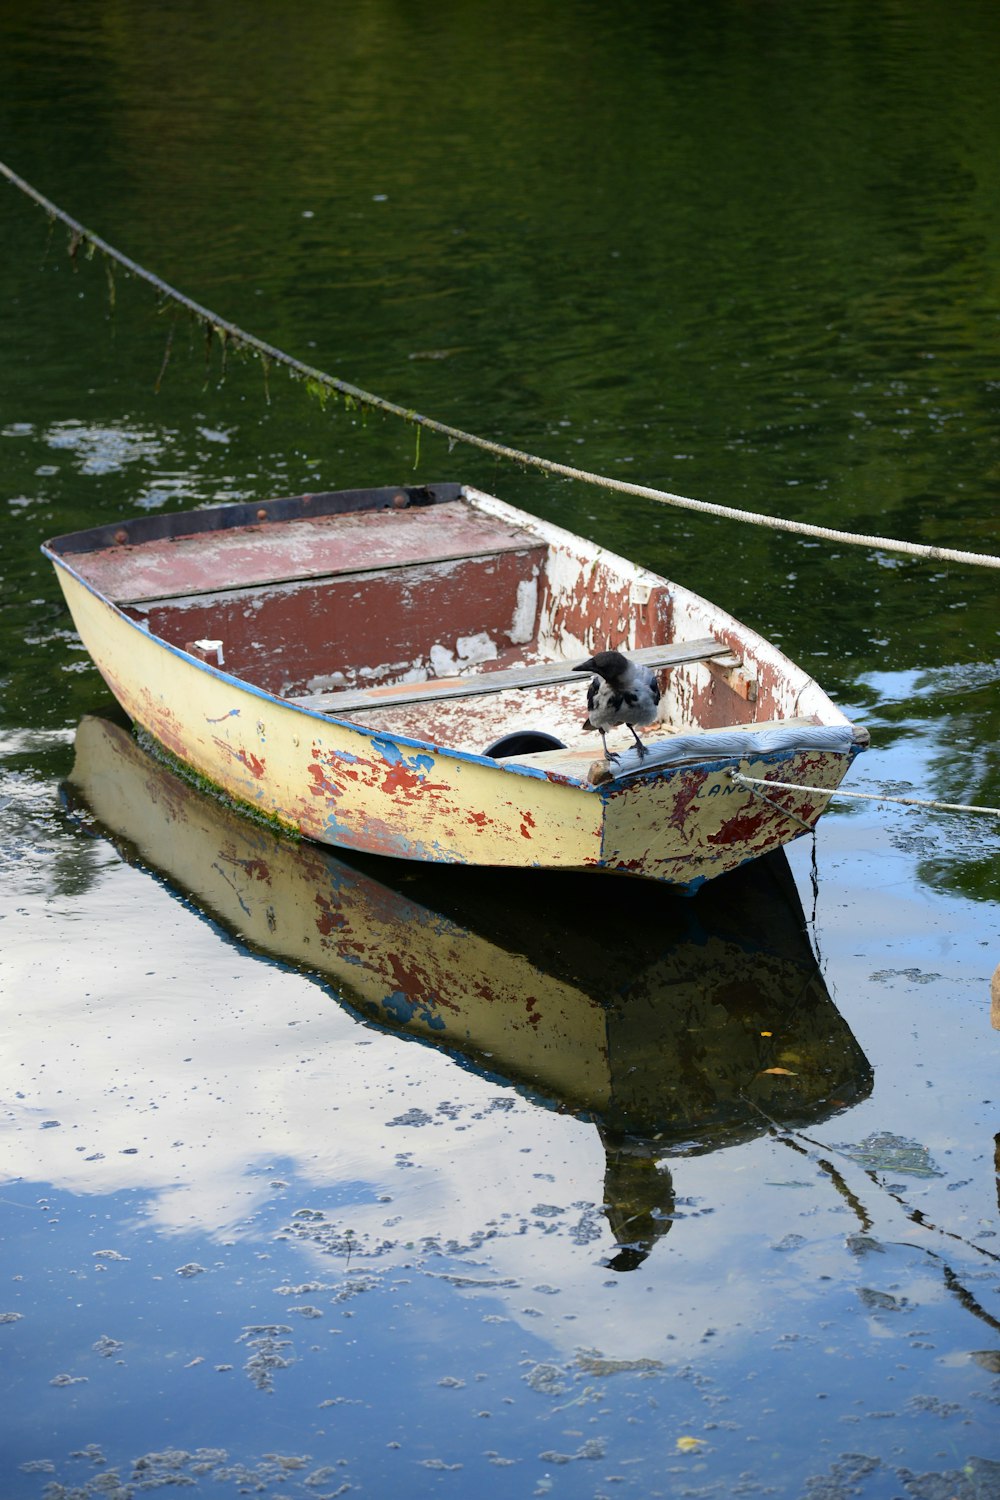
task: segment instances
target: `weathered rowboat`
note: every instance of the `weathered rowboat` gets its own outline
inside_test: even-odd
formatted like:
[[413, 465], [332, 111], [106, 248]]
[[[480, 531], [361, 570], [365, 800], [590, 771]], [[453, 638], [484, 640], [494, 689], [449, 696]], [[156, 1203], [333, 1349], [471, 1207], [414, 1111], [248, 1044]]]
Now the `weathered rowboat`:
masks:
[[[204, 795], [141, 747], [125, 726], [96, 715], [79, 723], [65, 801], [91, 832], [109, 838], [128, 862], [153, 874], [218, 931], [266, 959], [303, 970], [366, 1023], [449, 1053], [461, 1067], [513, 1087], [537, 1105], [571, 1113], [596, 1125], [607, 1155], [602, 1198], [618, 1242], [632, 1248], [614, 1263], [623, 1270], [670, 1228], [675, 1204], [665, 1158], [701, 1154], [752, 1139], [772, 1127], [819, 1123], [869, 1096], [872, 1068], [829, 994], [815, 958], [785, 854], [780, 850], [709, 885], [694, 903], [652, 883], [596, 882], [584, 876], [543, 876], [527, 883], [510, 870], [492, 870], [470, 883], [459, 868], [407, 866], [393, 860], [343, 856], [283, 835]], [[621, 934], [618, 947], [603, 941], [608, 923]]]
[[[757, 634], [712, 603], [591, 543], [467, 486], [445, 484], [310, 495], [133, 519], [64, 536], [46, 544], [80, 637], [110, 688], [133, 721], [178, 760], [233, 799], [317, 842], [433, 862], [626, 872], [690, 888], [811, 830], [868, 734], [851, 725], [814, 681]], [[586, 680], [573, 672], [583, 659], [610, 646], [662, 672], [661, 721], [645, 732], [643, 758], [623, 733], [618, 759], [594, 762], [595, 737], [583, 731]], [[732, 780], [734, 771], [796, 786], [761, 793]]]

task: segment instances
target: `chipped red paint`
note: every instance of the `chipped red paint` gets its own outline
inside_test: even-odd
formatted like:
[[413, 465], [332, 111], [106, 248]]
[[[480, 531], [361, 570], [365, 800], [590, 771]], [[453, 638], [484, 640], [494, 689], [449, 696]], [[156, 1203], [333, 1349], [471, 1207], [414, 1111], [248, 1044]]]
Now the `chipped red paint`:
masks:
[[[314, 761], [308, 765], [307, 770], [313, 780], [309, 790], [312, 796], [325, 796], [336, 797], [340, 795], [341, 789], [329, 779], [323, 768], [318, 762]], [[314, 746], [313, 753], [318, 753]]]
[[397, 563], [401, 555], [417, 566], [443, 559], [488, 555], [539, 547], [538, 538], [520, 526], [473, 511], [460, 501], [452, 501], [427, 509], [415, 507], [392, 513], [380, 508], [306, 516], [263, 527], [254, 523], [145, 540], [137, 545], [94, 549], [87, 556], [87, 576], [105, 597], [116, 601], [202, 595], [216, 590], [222, 577], [230, 588], [254, 587], [280, 579], [353, 575]]
[[757, 847], [757, 837], [763, 827], [778, 816], [765, 805], [762, 811], [755, 807], [741, 810], [723, 824], [720, 829], [707, 835], [706, 842], [714, 846], [730, 846], [743, 843], [749, 846]]
[[335, 910], [331, 902], [321, 892], [317, 892], [315, 898], [316, 905], [319, 911], [316, 921], [316, 927], [321, 936], [328, 937], [334, 932], [344, 928], [347, 924], [347, 920], [341, 911]]
[[314, 743], [313, 753], [316, 758], [307, 768], [313, 783], [309, 789], [313, 796], [341, 797], [343, 787], [333, 780], [320, 762], [325, 759], [330, 767], [335, 767], [339, 783], [349, 782], [359, 787], [370, 789], [406, 806], [424, 797], [433, 797], [453, 791], [449, 783], [427, 780], [423, 770], [402, 759], [390, 761], [365, 758], [360, 756], [338, 757], [335, 751], [324, 752]]
[[372, 762], [358, 762], [368, 766], [373, 774], [366, 784], [373, 785], [381, 773], [382, 779], [379, 789], [388, 795], [393, 796], [401, 795], [403, 800], [408, 802], [417, 797], [438, 792], [450, 792], [451, 788], [448, 783], [427, 781], [421, 769], [408, 765], [403, 759], [384, 767]]
[[233, 856], [229, 856], [230, 862], [239, 867], [248, 878], [267, 885], [271, 885], [271, 873], [267, 862], [259, 858], [249, 858], [243, 859]]
[[266, 769], [266, 762], [243, 748], [237, 757], [241, 763], [245, 765], [258, 780], [265, 775]]
[[125, 700], [126, 709], [166, 750], [182, 762], [191, 763], [191, 748], [187, 737], [171, 712], [151, 703], [148, 694], [144, 691], [138, 704], [134, 705]]
[[633, 600], [631, 580], [623, 580], [618, 570], [581, 554], [575, 571], [569, 572], [573, 582], [554, 582], [546, 572], [540, 606], [541, 631], [556, 640], [573, 639], [589, 644], [589, 649], [626, 645], [640, 647], [672, 639], [673, 607], [669, 589], [666, 585], [652, 587], [645, 604]]
[[[586, 684], [575, 682], [536, 689], [527, 705], [524, 694], [516, 690], [450, 700], [422, 702], [370, 709], [364, 713], [365, 726], [392, 735], [401, 735], [426, 743], [443, 746], [460, 745], [480, 752], [507, 734], [525, 726], [545, 729], [569, 743], [578, 730], [582, 715], [581, 702], [585, 702]], [[526, 726], [526, 713], [532, 717]]]
[[260, 779], [265, 775], [267, 763], [243, 747], [235, 748], [222, 738], [213, 736], [213, 741], [220, 750], [231, 758], [244, 766], [256, 779]]
[[387, 964], [394, 988], [413, 1001], [457, 1012], [460, 1008], [456, 1002], [442, 995], [442, 978], [434, 975], [411, 959], [407, 961], [396, 951], [388, 951], [383, 956], [383, 962]]
[[680, 779], [680, 785], [670, 804], [669, 825], [679, 831], [683, 830], [689, 818], [691, 806], [701, 792], [703, 783], [700, 775], [688, 775]]
[[534, 1030], [538, 1030], [541, 1019], [541, 1015], [538, 1009], [539, 1002], [537, 995], [530, 995], [525, 997], [525, 1007], [528, 1023]]

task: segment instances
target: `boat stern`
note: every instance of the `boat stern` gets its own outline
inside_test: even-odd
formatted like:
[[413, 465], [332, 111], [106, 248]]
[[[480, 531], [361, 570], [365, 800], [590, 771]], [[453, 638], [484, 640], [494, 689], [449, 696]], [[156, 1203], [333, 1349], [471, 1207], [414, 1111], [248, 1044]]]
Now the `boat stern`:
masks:
[[[604, 806], [602, 863], [606, 868], [665, 881], [692, 891], [708, 880], [780, 847], [813, 830], [856, 755], [867, 745], [867, 733], [848, 726], [821, 726], [798, 743], [768, 750], [765, 744], [724, 747], [713, 758], [617, 776], [602, 788]], [[752, 783], [781, 782], [774, 790]]]

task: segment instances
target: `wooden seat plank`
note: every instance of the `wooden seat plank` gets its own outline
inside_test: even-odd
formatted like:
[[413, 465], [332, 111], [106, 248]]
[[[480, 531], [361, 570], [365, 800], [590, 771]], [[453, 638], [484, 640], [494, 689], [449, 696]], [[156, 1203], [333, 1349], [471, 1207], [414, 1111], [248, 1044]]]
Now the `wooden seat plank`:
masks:
[[[586, 679], [575, 672], [572, 662], [559, 661], [477, 673], [459, 677], [431, 679], [424, 681], [321, 693], [295, 698], [295, 703], [338, 716], [350, 715], [385, 706], [473, 696], [516, 689], [521, 690]], [[671, 667], [694, 661], [731, 657], [730, 648], [711, 637], [671, 644], [630, 650], [628, 658], [654, 669]]]

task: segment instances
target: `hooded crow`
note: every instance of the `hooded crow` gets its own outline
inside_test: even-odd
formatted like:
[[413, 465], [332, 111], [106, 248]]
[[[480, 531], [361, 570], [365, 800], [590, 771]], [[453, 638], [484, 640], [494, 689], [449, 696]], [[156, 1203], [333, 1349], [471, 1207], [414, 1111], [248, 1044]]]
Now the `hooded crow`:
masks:
[[646, 757], [647, 749], [635, 731], [635, 725], [648, 725], [656, 720], [660, 694], [657, 678], [649, 668], [632, 662], [617, 650], [601, 651], [572, 670], [596, 673], [589, 684], [587, 697], [588, 715], [582, 727], [587, 730], [596, 730], [600, 733], [606, 759], [617, 760], [620, 756], [608, 750], [604, 731], [614, 726], [625, 725], [632, 732], [640, 759]]

